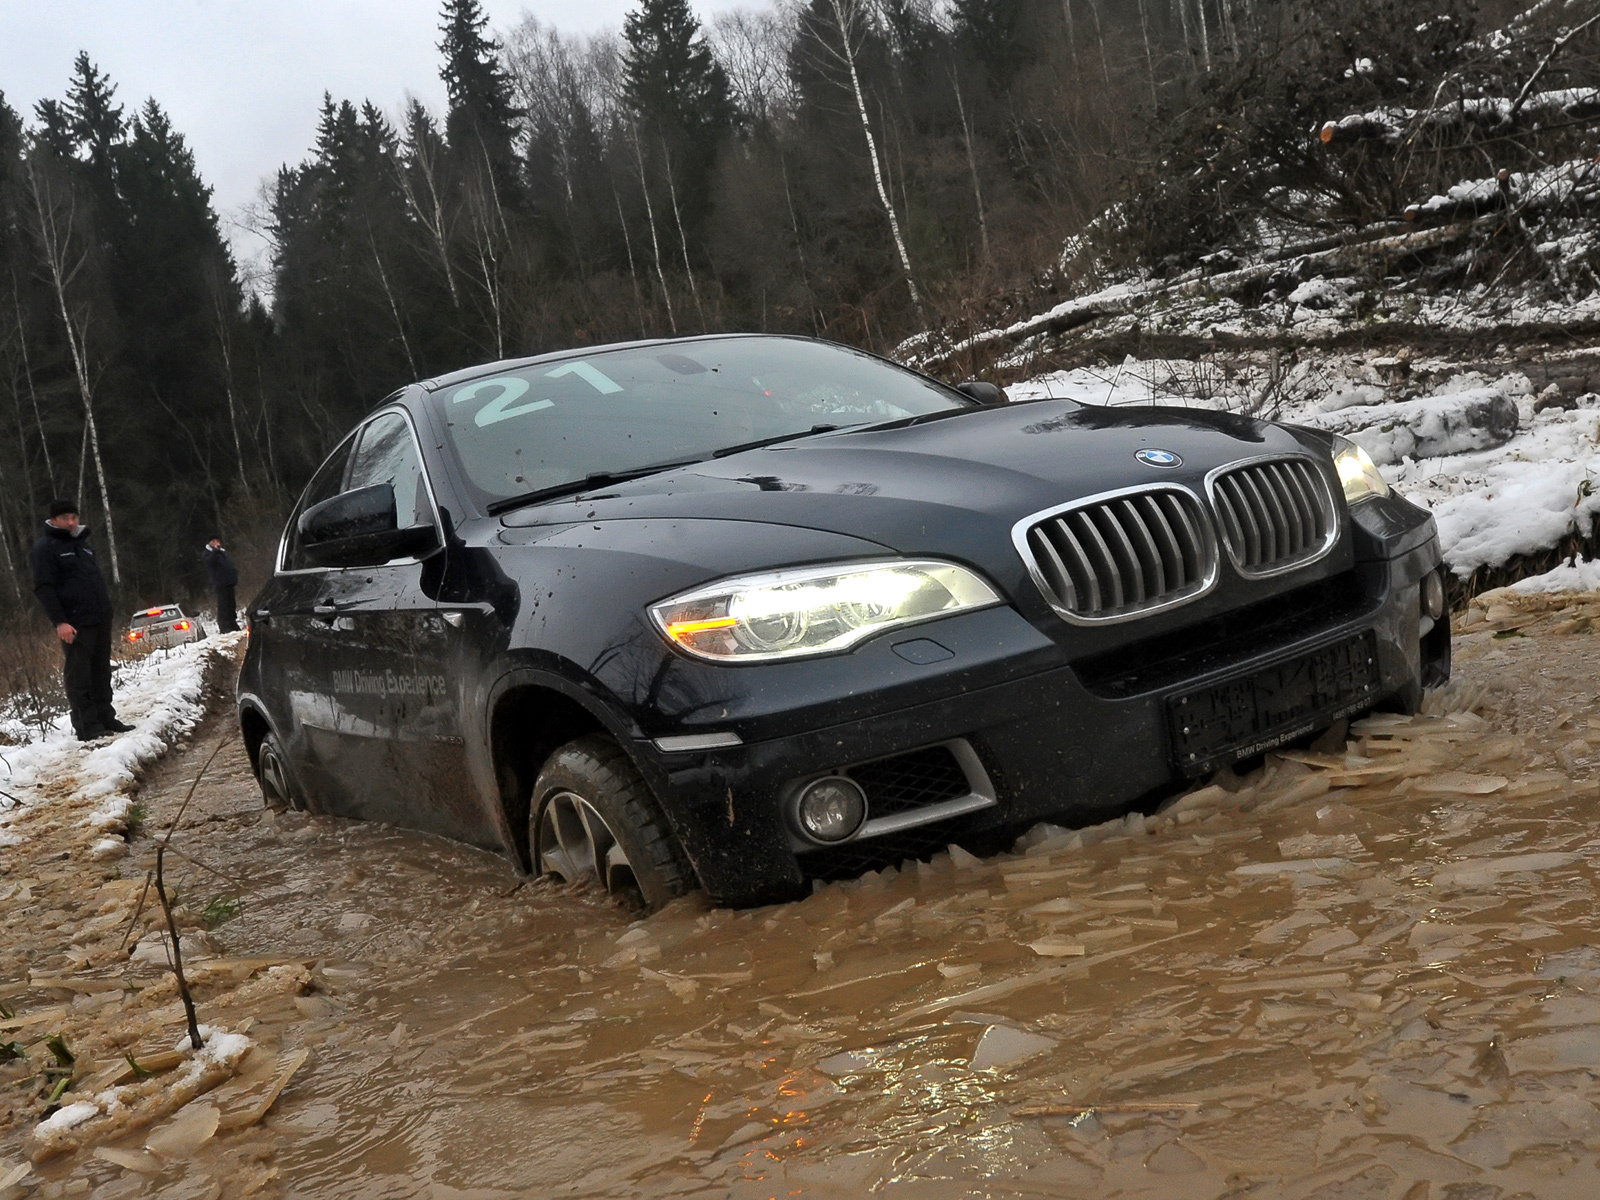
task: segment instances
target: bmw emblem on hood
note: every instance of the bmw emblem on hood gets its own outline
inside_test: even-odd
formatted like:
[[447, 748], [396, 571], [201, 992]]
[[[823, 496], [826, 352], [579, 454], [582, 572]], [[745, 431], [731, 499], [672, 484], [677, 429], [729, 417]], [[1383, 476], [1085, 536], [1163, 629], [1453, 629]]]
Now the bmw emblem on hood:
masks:
[[1135, 458], [1145, 465], [1156, 468], [1175, 468], [1181, 466], [1183, 461], [1179, 455], [1169, 450], [1153, 448], [1144, 448], [1136, 452]]

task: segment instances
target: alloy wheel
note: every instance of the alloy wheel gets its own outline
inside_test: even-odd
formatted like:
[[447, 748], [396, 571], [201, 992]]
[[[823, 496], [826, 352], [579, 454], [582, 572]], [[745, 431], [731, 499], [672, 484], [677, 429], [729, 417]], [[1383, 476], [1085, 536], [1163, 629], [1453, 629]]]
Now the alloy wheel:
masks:
[[570, 884], [592, 879], [602, 884], [608, 893], [637, 893], [640, 889], [625, 851], [606, 821], [589, 801], [570, 791], [559, 791], [546, 801], [538, 825], [537, 867], [541, 873], [552, 873]]
[[285, 771], [282, 763], [275, 752], [269, 748], [261, 756], [259, 774], [266, 806], [277, 811], [289, 810], [295, 807], [291, 799]]

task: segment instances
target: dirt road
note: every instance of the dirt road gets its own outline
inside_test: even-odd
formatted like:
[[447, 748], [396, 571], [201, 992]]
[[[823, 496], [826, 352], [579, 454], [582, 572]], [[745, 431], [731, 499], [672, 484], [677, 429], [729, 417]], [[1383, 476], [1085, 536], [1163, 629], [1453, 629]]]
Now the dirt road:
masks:
[[[1394, 1198], [1600, 1195], [1600, 996], [1595, 817], [1600, 805], [1600, 639], [1589, 632], [1599, 599], [1474, 612], [1457, 642], [1457, 679], [1419, 719], [1380, 717], [1358, 725], [1344, 753], [1270, 759], [1262, 771], [1199, 792], [1157, 817], [1048, 838], [1022, 853], [979, 862], [959, 852], [759, 912], [710, 911], [693, 898], [645, 921], [596, 897], [520, 881], [496, 858], [398, 830], [265, 812], [239, 752], [226, 749], [201, 784], [174, 844], [189, 924], [226, 917], [195, 948], [200, 1017], [252, 1039], [257, 1082], [309, 1052], [264, 1120], [231, 1119], [241, 1081], [135, 1134], [36, 1163], [14, 1196], [474, 1197], [1084, 1196]], [[160, 1014], [168, 1046], [183, 1028], [160, 962], [132, 968], [102, 1012], [75, 977], [120, 978], [121, 962], [71, 950], [94, 911], [126, 922], [157, 831], [169, 822], [223, 726], [218, 720], [145, 786], [146, 830], [115, 869], [35, 858], [10, 864], [0, 886], [31, 878], [31, 909], [7, 905], [6, 1003], [20, 1018], [66, 1004], [48, 1024], [87, 1049], [73, 1089]], [[39, 1149], [32, 1132], [43, 1102], [36, 1064], [1, 1064], [0, 1173]], [[184, 1121], [215, 1103], [223, 1120]]]

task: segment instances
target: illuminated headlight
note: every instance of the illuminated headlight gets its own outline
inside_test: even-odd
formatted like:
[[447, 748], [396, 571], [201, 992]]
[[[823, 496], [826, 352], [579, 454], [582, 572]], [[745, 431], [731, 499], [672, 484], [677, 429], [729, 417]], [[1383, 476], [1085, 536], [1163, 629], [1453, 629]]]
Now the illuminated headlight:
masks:
[[949, 562], [896, 560], [781, 571], [727, 579], [651, 606], [651, 617], [671, 642], [696, 657], [727, 663], [803, 657], [842, 651], [885, 630], [965, 610], [977, 609], [1001, 603], [997, 592], [975, 573]]
[[1345, 438], [1334, 437], [1333, 461], [1342, 485], [1347, 504], [1354, 504], [1365, 499], [1387, 497], [1390, 493], [1390, 487], [1382, 477], [1375, 463], [1364, 449]]

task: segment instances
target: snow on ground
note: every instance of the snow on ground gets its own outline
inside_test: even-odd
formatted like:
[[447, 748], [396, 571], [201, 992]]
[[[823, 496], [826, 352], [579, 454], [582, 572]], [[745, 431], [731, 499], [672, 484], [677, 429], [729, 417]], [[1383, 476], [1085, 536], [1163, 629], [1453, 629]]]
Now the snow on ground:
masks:
[[[30, 806], [62, 791], [78, 802], [99, 800], [85, 824], [108, 835], [121, 832], [132, 802], [128, 793], [138, 771], [198, 724], [204, 714], [203, 692], [207, 663], [212, 656], [231, 652], [243, 633], [210, 636], [206, 640], [114, 664], [114, 695], [119, 718], [134, 727], [132, 732], [89, 743], [78, 742], [65, 712], [51, 718], [44, 733], [15, 719], [0, 726], [14, 743], [0, 748], [0, 789], [12, 805]], [[95, 842], [90, 852], [98, 858], [121, 853], [122, 839], [110, 835]], [[9, 828], [11, 815], [0, 811], [0, 846], [18, 844], [23, 836]]]
[[1507, 590], [1522, 595], [1552, 594], [1600, 590], [1600, 560], [1585, 559], [1580, 556], [1568, 560], [1561, 565], [1543, 574], [1526, 578], [1511, 585]]
[[[1309, 356], [1274, 381], [1262, 365], [1234, 364], [1228, 370], [1204, 360], [1127, 360], [1115, 366], [1050, 373], [1008, 387], [1013, 401], [1051, 396], [1114, 406], [1160, 403], [1247, 412], [1338, 432], [1368, 449], [1391, 484], [1436, 515], [1447, 564], [1463, 579], [1478, 568], [1503, 566], [1517, 555], [1548, 551], [1573, 534], [1588, 535], [1600, 510], [1600, 396], [1591, 393], [1563, 400], [1570, 408], [1542, 407], [1525, 375], [1514, 371], [1492, 378], [1473, 371], [1451, 373], [1447, 364], [1413, 363], [1379, 355]], [[1398, 385], [1396, 379], [1433, 379], [1421, 385]]]

